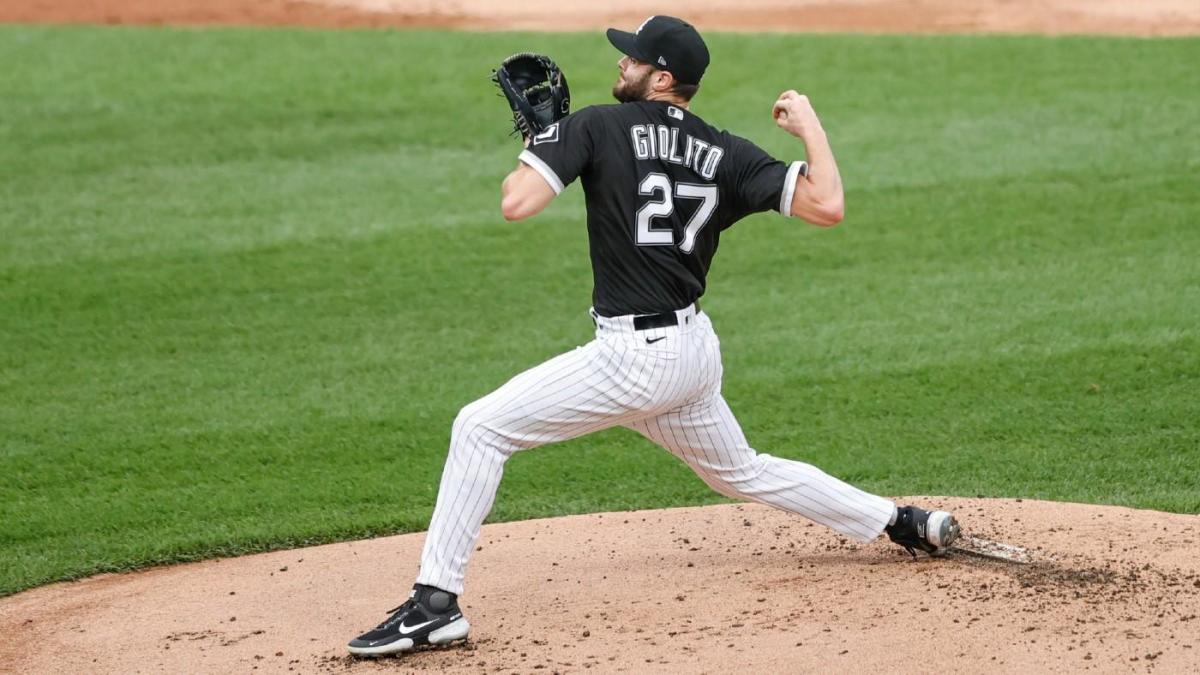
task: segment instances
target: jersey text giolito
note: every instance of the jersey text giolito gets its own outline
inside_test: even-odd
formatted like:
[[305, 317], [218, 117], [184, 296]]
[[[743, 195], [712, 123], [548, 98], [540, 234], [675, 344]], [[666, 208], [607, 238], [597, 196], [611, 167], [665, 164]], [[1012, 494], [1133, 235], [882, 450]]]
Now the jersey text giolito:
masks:
[[685, 135], [682, 156], [680, 152], [680, 128], [653, 124], [641, 124], [630, 127], [630, 136], [635, 156], [639, 160], [659, 160], [687, 167], [708, 180], [712, 180], [716, 174], [718, 166], [725, 153], [724, 149], [689, 135]]

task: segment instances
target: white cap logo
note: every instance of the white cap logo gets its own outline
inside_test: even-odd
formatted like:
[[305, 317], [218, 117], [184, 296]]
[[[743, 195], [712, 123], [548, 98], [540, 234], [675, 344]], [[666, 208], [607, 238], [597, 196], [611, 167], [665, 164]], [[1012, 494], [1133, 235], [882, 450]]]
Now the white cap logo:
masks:
[[667, 67], [667, 63], [664, 57], [663, 56], [659, 56], [657, 60], [660, 65], [664, 67]]

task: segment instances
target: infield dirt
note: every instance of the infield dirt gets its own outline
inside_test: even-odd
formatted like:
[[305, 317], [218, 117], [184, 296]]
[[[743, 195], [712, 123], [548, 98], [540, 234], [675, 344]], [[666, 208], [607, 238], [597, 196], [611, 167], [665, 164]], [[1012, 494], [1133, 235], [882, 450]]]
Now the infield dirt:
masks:
[[[668, 0], [654, 4], [652, 11], [686, 17], [702, 30], [878, 32], [926, 33], [931, 32], [1072, 33], [1120, 34], [1145, 36], [1194, 35], [1200, 33], [1200, 4], [1191, 0], [1056, 0], [1048, 3], [1035, 0], [915, 0], [760, 0], [750, 3], [731, 0]], [[197, 25], [300, 25], [320, 27], [412, 27], [484, 30], [585, 30], [608, 26], [636, 27], [647, 16], [648, 4], [626, 0], [599, 3], [586, 0], [532, 0], [518, 3], [484, 0], [203, 0], [15, 0], [0, 4], [0, 21]]]
[[424, 537], [421, 533], [176, 566], [48, 586], [0, 600], [0, 665], [16, 673], [290, 672], [369, 673], [388, 671], [525, 672], [964, 672], [1196, 672], [1200, 664], [1200, 517], [1100, 506], [1013, 500], [911, 498], [957, 512], [969, 533], [1029, 548], [1037, 562], [1020, 566], [953, 556], [913, 560], [887, 541], [856, 545], [790, 514], [751, 504], [577, 516], [485, 526], [462, 605], [474, 628], [467, 644], [374, 661], [346, 656], [344, 642], [376, 623], [407, 594]]
[[[1200, 672], [1200, 517], [1111, 507], [1014, 500], [915, 498], [916, 503], [955, 510], [969, 534], [1028, 547], [1037, 562], [1022, 566], [952, 556], [914, 561], [886, 540], [859, 546], [786, 513], [748, 504], [602, 514], [486, 526], [462, 603], [474, 628], [467, 644], [393, 659], [358, 661], [345, 655], [345, 641], [378, 622], [407, 595], [424, 537], [422, 533], [176, 566], [46, 586], [0, 600], [0, 671], [17, 673], [500, 671], [535, 672], [930, 671], [987, 672]], [[1088, 1], [981, 0], [977, 2], [877, 0], [758, 2], [752, 10], [724, 0], [663, 4], [657, 11], [683, 13], [703, 29], [797, 31], [1107, 33], [1149, 36], [1200, 34], [1200, 5], [1192, 0]], [[439, 27], [478, 29], [588, 29], [606, 25], [633, 27], [644, 18], [642, 4], [565, 1], [535, 3], [251, 0], [17, 0], [0, 4], [0, 21], [133, 24]]]

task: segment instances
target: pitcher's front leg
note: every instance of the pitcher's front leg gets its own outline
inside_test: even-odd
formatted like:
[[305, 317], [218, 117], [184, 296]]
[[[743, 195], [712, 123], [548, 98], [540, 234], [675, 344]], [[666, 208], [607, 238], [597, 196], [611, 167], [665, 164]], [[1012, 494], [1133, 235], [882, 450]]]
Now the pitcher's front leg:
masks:
[[483, 523], [494, 503], [506, 461], [517, 451], [566, 440], [623, 423], [632, 412], [620, 396], [613, 396], [612, 373], [620, 373], [630, 355], [596, 340], [585, 346], [559, 356], [518, 375], [497, 390], [463, 408], [454, 422], [449, 449], [439, 488], [438, 497], [424, 545], [417, 582], [459, 595], [463, 589], [465, 572]]

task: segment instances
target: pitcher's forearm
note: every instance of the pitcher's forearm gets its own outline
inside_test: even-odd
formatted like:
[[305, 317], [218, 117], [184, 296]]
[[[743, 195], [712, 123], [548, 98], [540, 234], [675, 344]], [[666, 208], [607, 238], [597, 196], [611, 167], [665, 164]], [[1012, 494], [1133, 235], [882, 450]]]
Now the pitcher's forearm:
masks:
[[803, 139], [809, 164], [807, 175], [797, 176], [797, 185], [793, 196], [791, 214], [819, 226], [833, 226], [844, 218], [844, 198], [842, 182], [837, 164], [824, 129], [806, 130]]

